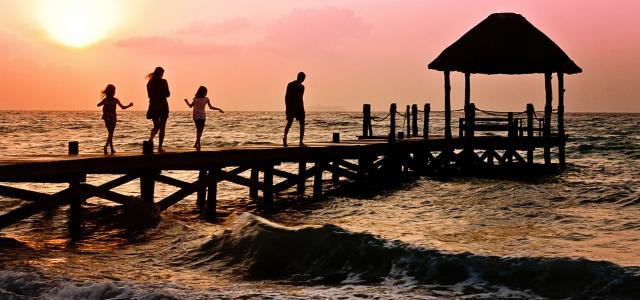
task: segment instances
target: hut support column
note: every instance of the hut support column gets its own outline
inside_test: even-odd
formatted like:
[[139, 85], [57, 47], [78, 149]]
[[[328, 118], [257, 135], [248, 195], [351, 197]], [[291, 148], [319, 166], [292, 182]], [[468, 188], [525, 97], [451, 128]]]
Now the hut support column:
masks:
[[546, 100], [545, 104], [544, 125], [543, 134], [544, 132], [544, 155], [545, 165], [550, 165], [551, 163], [550, 145], [551, 129], [552, 100], [552, 73], [545, 73], [545, 92]]
[[465, 103], [465, 109], [470, 103], [470, 73], [465, 73], [465, 99], [464, 97]]
[[450, 83], [450, 72], [448, 71], [444, 71], [444, 80], [445, 104], [444, 102], [445, 110], [445, 138], [447, 139], [451, 139], [452, 135], [451, 134], [451, 113], [450, 92], [451, 88]]
[[561, 168], [564, 168], [566, 164], [565, 157], [565, 146], [566, 138], [565, 140], [564, 117], [564, 91], [565, 93], [564, 84], [564, 77], [562, 72], [557, 73], [558, 79], [558, 109], [557, 113], [558, 131], [558, 136], [560, 140], [559, 149], [559, 163]]
[[527, 149], [527, 164], [531, 166], [533, 165], [533, 150], [534, 152], [533, 143], [533, 128], [534, 120], [533, 122], [534, 112], [534, 108], [533, 104], [527, 104], [526, 108], [527, 120], [527, 144], [528, 142]]

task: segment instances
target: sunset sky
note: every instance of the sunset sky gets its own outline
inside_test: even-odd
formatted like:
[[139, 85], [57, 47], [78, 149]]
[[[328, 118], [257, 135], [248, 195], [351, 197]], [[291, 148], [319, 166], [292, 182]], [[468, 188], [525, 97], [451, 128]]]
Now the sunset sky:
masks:
[[[425, 68], [441, 51], [490, 14], [496, 12], [515, 12], [521, 14], [553, 40], [583, 69], [583, 73], [566, 77], [566, 110], [573, 111], [640, 112], [640, 20], [640, 1], [543, 0], [519, 1], [386, 0], [245, 0], [229, 1], [200, 0], [182, 1], [164, 0], [108, 1], [74, 0], [2, 0], [0, 6], [0, 110], [95, 110], [100, 90], [110, 82], [117, 86], [117, 97], [124, 102], [133, 101], [137, 110], [146, 110], [147, 102], [144, 76], [158, 66], [164, 66], [172, 94], [169, 100], [172, 110], [188, 110], [182, 99], [192, 97], [199, 85], [206, 85], [215, 105], [227, 110], [283, 110], [285, 85], [301, 70], [307, 73], [305, 103], [308, 110], [360, 110], [362, 103], [371, 103], [375, 110], [385, 110], [391, 102], [404, 104], [431, 102], [433, 109], [443, 109], [442, 73]], [[509, 76], [474, 75], [472, 79], [472, 99], [480, 109], [521, 111], [530, 102], [542, 109], [544, 101], [543, 75]], [[463, 75], [455, 72], [452, 79], [452, 107], [461, 108], [463, 101]]]

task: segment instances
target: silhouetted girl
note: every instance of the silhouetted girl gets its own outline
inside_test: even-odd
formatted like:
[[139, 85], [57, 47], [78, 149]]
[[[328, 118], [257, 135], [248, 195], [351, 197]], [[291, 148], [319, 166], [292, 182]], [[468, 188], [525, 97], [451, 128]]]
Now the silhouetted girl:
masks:
[[201, 147], [200, 142], [201, 136], [203, 132], [206, 120], [205, 106], [207, 106], [211, 109], [220, 111], [221, 113], [225, 113], [222, 109], [212, 106], [211, 102], [207, 96], [207, 88], [203, 86], [200, 86], [197, 91], [193, 100], [191, 104], [186, 98], [184, 100], [188, 106], [193, 108], [193, 118], [196, 128], [196, 141], [194, 147], [199, 152]]
[[127, 106], [123, 106], [119, 100], [114, 97], [116, 89], [114, 85], [110, 84], [102, 91], [103, 98], [97, 105], [98, 107], [103, 106], [103, 113], [102, 118], [108, 131], [108, 135], [104, 149], [104, 154], [108, 154], [107, 151], [107, 147], [110, 146], [111, 154], [114, 154], [115, 152], [113, 145], [113, 136], [117, 121], [116, 105], [120, 106], [123, 110], [133, 106], [133, 103], [128, 104]]
[[158, 152], [164, 152], [163, 147], [163, 143], [165, 132], [166, 123], [169, 115], [169, 109], [167, 99], [170, 95], [167, 81], [163, 79], [164, 69], [161, 67], [156, 67], [153, 73], [147, 75], [148, 82], [147, 85], [147, 90], [149, 101], [149, 107], [146, 116], [149, 119], [153, 121], [153, 128], [150, 135], [149, 141], [153, 142], [155, 135], [159, 132]]

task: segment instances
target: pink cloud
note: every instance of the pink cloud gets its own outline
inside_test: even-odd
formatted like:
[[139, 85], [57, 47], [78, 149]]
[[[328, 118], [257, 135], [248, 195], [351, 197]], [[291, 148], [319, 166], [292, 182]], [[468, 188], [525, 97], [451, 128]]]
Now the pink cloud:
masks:
[[152, 54], [171, 55], [227, 55], [233, 53], [237, 50], [237, 47], [229, 45], [225, 45], [209, 43], [190, 44], [169, 38], [154, 36], [148, 37], [133, 37], [117, 41], [115, 45], [119, 47], [137, 50]]
[[197, 22], [187, 27], [181, 29], [176, 33], [183, 34], [191, 34], [195, 35], [208, 36], [223, 35], [237, 32], [250, 26], [250, 23], [247, 19], [240, 17], [235, 18], [211, 24], [206, 24], [202, 22]]
[[277, 52], [289, 53], [296, 52], [294, 53], [304, 52], [306, 53], [329, 49], [362, 36], [368, 35], [370, 31], [370, 27], [351, 10], [346, 8], [327, 7], [316, 9], [296, 9], [271, 24], [267, 29], [267, 34], [264, 41], [260, 44]]

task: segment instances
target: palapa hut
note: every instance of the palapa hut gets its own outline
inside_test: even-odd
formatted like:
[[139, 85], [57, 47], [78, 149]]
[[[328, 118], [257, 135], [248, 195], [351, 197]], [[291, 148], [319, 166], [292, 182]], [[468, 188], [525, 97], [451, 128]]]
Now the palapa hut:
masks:
[[[454, 43], [445, 49], [434, 61], [429, 64], [428, 68], [444, 72], [445, 90], [445, 137], [451, 138], [450, 71], [457, 71], [465, 74], [465, 112], [470, 103], [470, 73], [489, 74], [525, 74], [544, 73], [545, 82], [546, 98], [543, 135], [548, 138], [550, 134], [550, 128], [552, 108], [552, 96], [551, 85], [552, 73], [557, 73], [558, 81], [558, 135], [564, 139], [563, 108], [564, 94], [563, 75], [583, 72], [552, 40], [526, 20], [523, 16], [515, 13], [494, 13], [470, 30]], [[564, 165], [564, 142], [560, 148], [560, 164]], [[549, 163], [550, 157], [548, 147], [545, 147], [545, 162]]]

